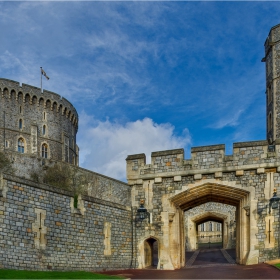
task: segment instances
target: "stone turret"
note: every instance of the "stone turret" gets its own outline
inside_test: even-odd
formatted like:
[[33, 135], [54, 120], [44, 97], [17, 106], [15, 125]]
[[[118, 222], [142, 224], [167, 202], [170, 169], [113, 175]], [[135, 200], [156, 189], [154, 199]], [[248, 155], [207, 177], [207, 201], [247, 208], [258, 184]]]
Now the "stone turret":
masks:
[[270, 32], [265, 42], [265, 56], [261, 61], [266, 63], [266, 106], [267, 128], [267, 139], [271, 145], [275, 140], [280, 138], [280, 24], [271, 28]]
[[46, 160], [64, 161], [78, 166], [78, 147], [76, 144], [76, 136], [78, 128], [78, 115], [73, 105], [67, 100], [55, 93], [44, 90], [42, 94], [40, 89], [26, 84], [21, 85], [17, 82], [6, 79], [0, 79], [0, 150], [12, 154], [14, 159], [21, 155], [27, 157], [47, 159]]

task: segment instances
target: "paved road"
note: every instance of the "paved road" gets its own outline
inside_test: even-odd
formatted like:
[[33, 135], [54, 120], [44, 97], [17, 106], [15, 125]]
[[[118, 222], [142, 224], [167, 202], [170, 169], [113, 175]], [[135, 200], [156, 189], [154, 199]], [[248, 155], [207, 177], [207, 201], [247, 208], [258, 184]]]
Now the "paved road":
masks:
[[191, 252], [187, 253], [188, 260], [185, 267], [181, 269], [168, 271], [167, 270], [147, 269], [135, 269], [111, 271], [105, 272], [104, 274], [124, 276], [124, 277], [134, 279], [275, 279], [280, 280], [280, 270], [267, 264], [249, 265], [251, 266], [238, 265], [234, 263], [234, 252], [226, 250], [200, 250], [202, 251]]

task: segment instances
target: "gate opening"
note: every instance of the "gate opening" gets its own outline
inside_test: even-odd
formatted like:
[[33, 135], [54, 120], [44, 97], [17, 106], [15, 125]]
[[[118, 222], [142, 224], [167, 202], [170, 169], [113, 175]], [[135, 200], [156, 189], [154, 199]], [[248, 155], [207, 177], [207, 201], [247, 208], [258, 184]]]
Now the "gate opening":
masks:
[[158, 264], [158, 242], [156, 239], [152, 238], [149, 238], [144, 241], [145, 266], [146, 267], [154, 267], [156, 268]]
[[220, 222], [209, 220], [197, 225], [197, 249], [222, 249], [223, 247], [223, 227], [222, 229], [223, 224]]

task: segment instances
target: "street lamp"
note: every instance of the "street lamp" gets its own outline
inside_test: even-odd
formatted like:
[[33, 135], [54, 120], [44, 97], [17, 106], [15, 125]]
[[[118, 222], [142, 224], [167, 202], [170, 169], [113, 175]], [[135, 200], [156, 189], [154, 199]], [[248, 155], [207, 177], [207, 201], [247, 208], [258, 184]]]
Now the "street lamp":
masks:
[[140, 202], [140, 206], [137, 210], [135, 221], [138, 222], [138, 221], [142, 222], [144, 219], [148, 218], [150, 224], [150, 214], [144, 206], [144, 201], [145, 203], [144, 199], [141, 199]]
[[[279, 215], [278, 219], [280, 219], [280, 209], [279, 204], [280, 206], [280, 197], [277, 196], [277, 192], [275, 187], [273, 194], [273, 196], [274, 197], [270, 198], [269, 203], [269, 214], [271, 213], [271, 209], [277, 209], [279, 207], [279, 212], [278, 215]], [[278, 255], [280, 258], [280, 244], [279, 246], [280, 238], [280, 232], [279, 223], [278, 225]]]
[[269, 214], [271, 213], [271, 209], [277, 209], [279, 204], [280, 199], [277, 195], [277, 192], [275, 187], [273, 194], [273, 196], [274, 197], [270, 198], [269, 203]]

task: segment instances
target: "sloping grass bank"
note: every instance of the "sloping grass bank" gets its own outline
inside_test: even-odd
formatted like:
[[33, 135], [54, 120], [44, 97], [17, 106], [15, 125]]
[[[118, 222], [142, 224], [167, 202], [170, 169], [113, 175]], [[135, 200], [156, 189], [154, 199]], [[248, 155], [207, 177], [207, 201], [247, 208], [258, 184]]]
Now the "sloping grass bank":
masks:
[[14, 270], [0, 269], [0, 279], [123, 279], [123, 277], [112, 276], [82, 271], [36, 271], [18, 270]]

